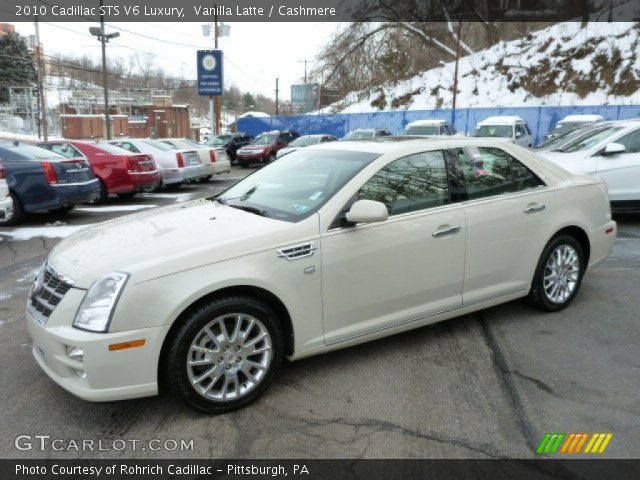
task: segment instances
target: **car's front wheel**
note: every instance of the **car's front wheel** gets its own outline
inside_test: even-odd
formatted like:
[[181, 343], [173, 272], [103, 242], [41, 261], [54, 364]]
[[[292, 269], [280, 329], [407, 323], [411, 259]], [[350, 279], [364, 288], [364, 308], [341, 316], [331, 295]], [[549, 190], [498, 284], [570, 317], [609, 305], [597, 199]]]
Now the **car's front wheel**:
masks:
[[532, 284], [529, 299], [530, 303], [543, 310], [550, 311], [558, 311], [568, 306], [575, 297], [579, 289], [586, 268], [584, 252], [580, 244], [572, 235], [558, 235], [547, 244], [540, 258]]
[[191, 406], [210, 413], [222, 413], [242, 407], [257, 399], [269, 385], [281, 365], [284, 354], [284, 337], [276, 316], [268, 306], [251, 298], [241, 297], [229, 297], [211, 301], [187, 315], [171, 338], [166, 353], [164, 365], [166, 383], [170, 390], [177, 394]]

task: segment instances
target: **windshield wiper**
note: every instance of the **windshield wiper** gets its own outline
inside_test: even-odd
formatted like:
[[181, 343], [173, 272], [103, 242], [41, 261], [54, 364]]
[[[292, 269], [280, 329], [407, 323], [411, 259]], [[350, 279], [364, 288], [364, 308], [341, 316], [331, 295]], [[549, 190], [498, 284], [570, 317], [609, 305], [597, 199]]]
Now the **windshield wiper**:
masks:
[[232, 204], [230, 204], [227, 206], [238, 209], [264, 217], [268, 217], [268, 216], [265, 210], [259, 209], [259, 208], [246, 205]]

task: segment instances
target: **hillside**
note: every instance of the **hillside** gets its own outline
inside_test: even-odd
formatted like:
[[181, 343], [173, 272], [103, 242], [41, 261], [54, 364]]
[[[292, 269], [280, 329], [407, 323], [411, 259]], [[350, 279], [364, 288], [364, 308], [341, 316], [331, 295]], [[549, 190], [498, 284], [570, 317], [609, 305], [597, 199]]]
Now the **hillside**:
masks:
[[[537, 31], [522, 39], [499, 43], [485, 50], [460, 58], [459, 65], [457, 108], [544, 105], [571, 105], [640, 104], [640, 58], [636, 55], [640, 48], [640, 24], [632, 22], [604, 23], [590, 23], [584, 26], [568, 21]], [[450, 62], [394, 85], [384, 85], [367, 91], [355, 92], [322, 110], [345, 113], [368, 112], [400, 109], [425, 110], [451, 107], [455, 62]]]

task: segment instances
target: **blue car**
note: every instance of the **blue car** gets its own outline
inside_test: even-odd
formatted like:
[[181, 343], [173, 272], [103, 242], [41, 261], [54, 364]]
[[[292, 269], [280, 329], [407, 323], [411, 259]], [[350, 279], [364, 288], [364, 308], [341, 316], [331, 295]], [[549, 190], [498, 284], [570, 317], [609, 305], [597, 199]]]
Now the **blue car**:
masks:
[[79, 203], [94, 201], [99, 195], [99, 181], [94, 175], [88, 162], [84, 158], [71, 159], [36, 146], [15, 142], [0, 143], [0, 161], [4, 164], [10, 195], [13, 200], [13, 209], [11, 214], [0, 220], [0, 226], [18, 224], [23, 218], [25, 213], [44, 211], [66, 213]]

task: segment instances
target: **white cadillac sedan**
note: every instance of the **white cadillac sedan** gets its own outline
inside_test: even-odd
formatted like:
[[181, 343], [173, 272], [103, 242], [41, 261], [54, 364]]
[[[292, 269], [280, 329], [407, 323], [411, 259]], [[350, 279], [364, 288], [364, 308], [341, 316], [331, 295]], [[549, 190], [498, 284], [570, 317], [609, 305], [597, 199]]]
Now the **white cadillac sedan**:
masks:
[[599, 124], [557, 147], [539, 153], [545, 158], [572, 172], [595, 175], [603, 180], [607, 184], [610, 200], [614, 211], [640, 211], [640, 120], [625, 120]]
[[116, 219], [77, 233], [54, 247], [34, 285], [27, 304], [27, 320], [36, 361], [55, 382], [79, 397], [97, 402], [155, 395], [161, 386], [183, 398], [191, 406], [209, 412], [222, 412], [244, 406], [262, 394], [277, 373], [284, 358], [295, 360], [401, 332], [523, 297], [542, 310], [558, 311], [574, 299], [587, 269], [610, 255], [616, 231], [603, 181], [593, 177], [572, 174], [520, 147], [494, 139], [469, 139], [443, 136], [439, 139], [392, 138], [365, 141], [335, 142], [301, 149], [256, 172], [217, 196]]

